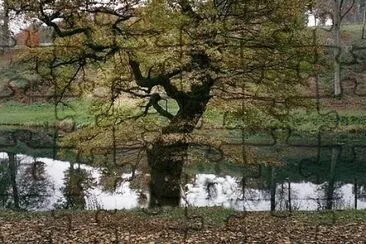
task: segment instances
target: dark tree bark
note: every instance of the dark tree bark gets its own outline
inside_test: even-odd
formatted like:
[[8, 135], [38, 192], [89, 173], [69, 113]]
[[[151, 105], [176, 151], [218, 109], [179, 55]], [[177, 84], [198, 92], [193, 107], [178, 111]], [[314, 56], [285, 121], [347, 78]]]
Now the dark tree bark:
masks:
[[180, 194], [181, 175], [188, 147], [186, 143], [171, 145], [165, 145], [162, 143], [157, 143], [153, 145], [152, 149], [148, 151], [148, 161], [150, 168], [151, 177], [150, 188], [150, 207], [167, 205], [172, 206], [178, 206], [180, 202]]
[[19, 200], [19, 194], [16, 180], [17, 170], [17, 164], [16, 160], [15, 155], [14, 153], [8, 153], [9, 157], [9, 173], [11, 182], [13, 199], [14, 201], [14, 208], [19, 210], [20, 209]]
[[274, 171], [272, 167], [269, 168], [268, 177], [268, 183], [270, 194], [270, 211], [272, 212], [276, 210], [276, 185]]
[[[147, 153], [151, 176], [150, 189], [150, 205], [151, 207], [159, 205], [179, 206], [181, 195], [181, 176], [184, 164], [186, 160], [187, 151], [189, 147], [189, 142], [186, 141], [185, 134], [191, 133], [194, 129], [205, 110], [210, 97], [209, 96], [209, 88], [205, 89], [200, 89], [198, 88], [188, 95], [187, 98], [180, 101], [181, 108], [177, 114], [172, 119], [170, 124], [162, 130], [162, 135], [154, 143]], [[194, 93], [200, 96], [193, 96]]]
[[326, 191], [326, 204], [325, 208], [328, 209], [332, 209], [334, 206], [335, 201], [334, 196], [335, 187], [336, 175], [336, 169], [337, 161], [339, 157], [340, 151], [340, 149], [336, 147], [335, 147], [333, 148], [332, 149], [332, 155], [330, 165], [330, 172], [328, 180], [328, 183]]

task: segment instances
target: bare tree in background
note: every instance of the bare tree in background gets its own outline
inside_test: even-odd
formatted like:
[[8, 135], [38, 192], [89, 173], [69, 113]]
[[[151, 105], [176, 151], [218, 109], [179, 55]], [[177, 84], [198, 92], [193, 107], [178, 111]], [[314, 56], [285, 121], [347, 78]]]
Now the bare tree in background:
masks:
[[340, 0], [334, 0], [333, 3], [333, 28], [334, 50], [334, 64], [333, 62], [334, 70], [334, 96], [337, 96], [336, 97], [341, 95], [341, 72], [340, 57], [342, 52], [341, 37], [341, 25], [344, 18], [352, 9], [354, 7], [355, 1], [356, 0], [352, 0], [352, 2], [346, 5], [346, 1]]
[[9, 30], [9, 9], [8, 0], [3, 0], [2, 6], [1, 19], [1, 25], [0, 42], [1, 54], [4, 54], [8, 48], [9, 46], [10, 31]]
[[362, 0], [360, 5], [362, 6], [360, 7], [362, 10], [362, 30], [361, 39], [365, 39], [366, 38], [365, 35], [366, 19], [366, 1], [364, 0]]

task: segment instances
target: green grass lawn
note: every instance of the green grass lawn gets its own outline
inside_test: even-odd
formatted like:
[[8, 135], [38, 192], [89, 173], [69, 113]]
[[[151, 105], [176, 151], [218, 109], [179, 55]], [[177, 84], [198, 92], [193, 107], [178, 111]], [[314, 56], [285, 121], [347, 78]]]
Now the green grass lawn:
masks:
[[86, 99], [82, 101], [73, 101], [69, 103], [70, 107], [66, 107], [61, 105], [55, 107], [55, 105], [51, 103], [36, 103], [28, 105], [10, 101], [4, 103], [0, 103], [0, 124], [5, 125], [42, 125], [47, 123], [51, 125], [55, 123], [60, 120], [67, 119], [75, 120], [76, 124], [80, 124], [92, 121], [93, 117], [88, 113], [88, 109], [89, 103]]
[[346, 24], [342, 25], [341, 29], [344, 34], [344, 36], [351, 40], [359, 40], [361, 39], [362, 29], [362, 24]]
[[[342, 24], [341, 29], [341, 39], [347, 42], [352, 41], [356, 41], [361, 39], [362, 29], [362, 24]], [[328, 31], [325, 31], [330, 29], [330, 26], [327, 26], [323, 28], [322, 27], [318, 27], [318, 32], [317, 32], [321, 40], [322, 39], [332, 38], [332, 32]]]
[[[45, 103], [23, 104], [11, 101], [0, 103], [0, 125], [22, 125], [27, 126], [52, 125], [63, 119], [75, 121], [76, 125], [81, 125], [87, 123], [92, 123], [95, 117], [89, 113], [90, 100], [86, 99], [68, 102], [68, 107], [60, 105], [56, 108], [54, 104], [50, 103]], [[339, 117], [338, 124], [334, 113], [327, 116], [319, 115], [315, 112], [307, 113], [300, 111], [295, 112], [287, 123], [290, 127], [303, 132], [317, 132], [320, 126], [332, 127], [336, 126], [337, 131], [359, 129], [366, 129], [366, 117], [363, 112], [355, 111], [346, 111], [338, 113]], [[203, 116], [207, 126], [213, 125], [218, 126], [222, 126], [223, 120], [223, 112], [214, 108], [209, 108]], [[174, 114], [177, 112], [178, 108], [175, 103], [169, 101], [167, 106], [169, 111]]]

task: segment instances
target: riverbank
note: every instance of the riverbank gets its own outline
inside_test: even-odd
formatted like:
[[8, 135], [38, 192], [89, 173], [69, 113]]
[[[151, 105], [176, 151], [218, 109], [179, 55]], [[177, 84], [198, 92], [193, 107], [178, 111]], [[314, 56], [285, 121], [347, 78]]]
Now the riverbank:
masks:
[[0, 239], [2, 243], [45, 243], [52, 240], [52, 243], [110, 243], [114, 241], [118, 243], [181, 243], [185, 242], [190, 243], [253, 243], [257, 242], [266, 243], [309, 243], [313, 242], [320, 243], [362, 243], [366, 241], [366, 211], [341, 211], [297, 212], [292, 215], [281, 213], [273, 215], [267, 212], [252, 212], [245, 215], [231, 210], [219, 208], [196, 208], [187, 210], [189, 218], [185, 218], [184, 209], [166, 209], [158, 214], [147, 214], [140, 210], [128, 211], [98, 211], [29, 213], [0, 212]]
[[[69, 107], [56, 107], [51, 103], [45, 103], [23, 104], [12, 101], [0, 104], [0, 125], [32, 127], [33, 126], [45, 126], [46, 124], [51, 127], [56, 125], [61, 127], [69, 122], [73, 122], [78, 127], [95, 122], [95, 116], [89, 112], [90, 100], [76, 100], [68, 103]], [[351, 104], [348, 102], [342, 102], [342, 100], [336, 100], [339, 109], [335, 110], [331, 106], [318, 113], [315, 111], [307, 112], [299, 110], [292, 112], [287, 122], [281, 125], [303, 133], [316, 133], [320, 130], [328, 129], [336, 133], [349, 133], [362, 131], [366, 131], [366, 116], [363, 112], [363, 108], [357, 109], [346, 109]], [[222, 127], [223, 121], [223, 112], [217, 109], [209, 109], [204, 118], [205, 122], [204, 127]], [[171, 110], [177, 109], [174, 106]], [[272, 125], [266, 125], [269, 127]]]
[[18, 102], [12, 101], [5, 102], [0, 104], [0, 125], [10, 125], [37, 126], [41, 126], [47, 124], [51, 125], [60, 121], [67, 119], [75, 121], [77, 124], [81, 124], [89, 122], [93, 119], [88, 112], [88, 108], [91, 103], [87, 99], [83, 100], [75, 100], [67, 103], [68, 107], [60, 104], [57, 108], [53, 103], [43, 103], [23, 104]]

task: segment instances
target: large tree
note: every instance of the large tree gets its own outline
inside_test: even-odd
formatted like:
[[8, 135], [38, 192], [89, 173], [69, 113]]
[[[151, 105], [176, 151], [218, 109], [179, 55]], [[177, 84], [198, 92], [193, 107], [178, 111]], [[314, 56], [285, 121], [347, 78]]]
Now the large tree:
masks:
[[[25, 12], [29, 17], [36, 18], [54, 29], [56, 38], [52, 47], [31, 50], [24, 58], [35, 62], [35, 68], [43, 78], [40, 83], [54, 86], [53, 98], [58, 107], [64, 98], [90, 92], [94, 95], [95, 102], [92, 110], [96, 113], [95, 123], [85, 126], [68, 137], [67, 142], [78, 148], [80, 154], [109, 154], [113, 156], [102, 164], [108, 168], [116, 168], [139, 160], [139, 148], [145, 152], [151, 175], [151, 204], [178, 204], [180, 199], [180, 179], [189, 148], [195, 145], [217, 146], [226, 155], [234, 150], [224, 150], [216, 133], [209, 138], [209, 133], [194, 134], [195, 129], [201, 124], [203, 115], [210, 106], [225, 112], [225, 123], [245, 129], [258, 128], [262, 125], [277, 124], [283, 120], [292, 104], [300, 104], [297, 96], [300, 92], [314, 61], [313, 54], [317, 51], [306, 25], [307, 2], [295, 0], [267, 0], [223, 1], [154, 0], [150, 1], [128, 0], [102, 2], [57, 0], [17, 1], [13, 0], [12, 9], [18, 12]], [[122, 162], [116, 162], [118, 154], [124, 155]], [[243, 116], [249, 119], [244, 123], [240, 122]], [[165, 100], [169, 106], [163, 106]]]

